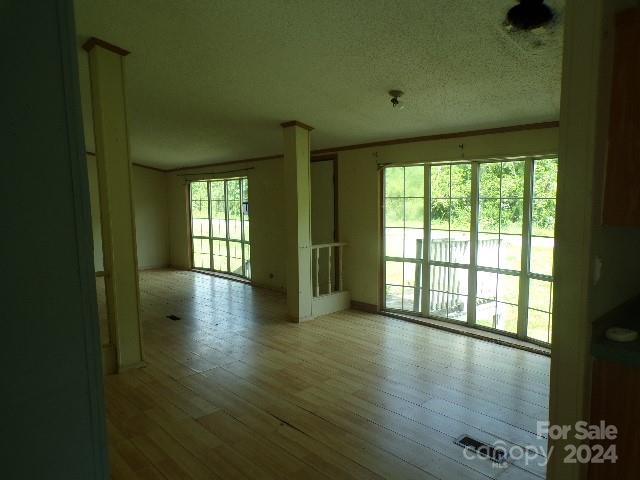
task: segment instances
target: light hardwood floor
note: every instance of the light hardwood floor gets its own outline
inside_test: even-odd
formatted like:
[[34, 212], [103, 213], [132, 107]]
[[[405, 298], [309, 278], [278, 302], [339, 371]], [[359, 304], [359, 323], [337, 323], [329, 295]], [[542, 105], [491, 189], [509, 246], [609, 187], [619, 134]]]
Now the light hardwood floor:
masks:
[[[111, 468], [113, 479], [249, 479], [378, 478], [407, 479], [532, 479], [545, 477], [538, 461], [513, 460], [506, 468], [497, 468], [487, 459], [467, 460], [453, 441], [464, 433], [490, 443], [500, 439], [508, 445], [543, 446], [547, 441], [536, 437], [536, 422], [548, 417], [549, 358], [538, 355], [373, 314], [349, 310], [301, 324], [287, 323], [285, 299], [282, 294], [203, 274], [169, 270], [141, 272], [140, 282], [146, 367], [105, 378]], [[181, 317], [178, 322], [165, 318], [172, 313]], [[103, 282], [98, 282], [99, 297], [103, 297]]]

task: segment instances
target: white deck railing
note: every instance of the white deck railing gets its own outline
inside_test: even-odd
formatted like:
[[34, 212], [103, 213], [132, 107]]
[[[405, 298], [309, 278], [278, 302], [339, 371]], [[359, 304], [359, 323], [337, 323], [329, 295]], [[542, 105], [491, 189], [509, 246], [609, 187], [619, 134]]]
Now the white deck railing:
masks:
[[[462, 294], [458, 295], [452, 292], [464, 292], [468, 274], [462, 275], [464, 268], [451, 268], [444, 267], [432, 269], [430, 283], [430, 310], [433, 315], [447, 317], [450, 311], [458, 309], [462, 310], [466, 309], [466, 295]], [[469, 264], [470, 240], [463, 240], [433, 239], [430, 244], [430, 259], [435, 261], [448, 262], [454, 264]], [[478, 240], [478, 249], [490, 258], [498, 258], [501, 240], [496, 238]], [[479, 284], [477, 292], [477, 306], [489, 302], [495, 293], [491, 294], [496, 285]], [[416, 282], [417, 290], [422, 288], [421, 278], [418, 277], [418, 268], [416, 268]], [[414, 311], [419, 311], [419, 295], [415, 295], [414, 306]], [[422, 239], [417, 241], [417, 251], [422, 253]], [[420, 253], [418, 260], [422, 258]]]
[[342, 269], [343, 257], [343, 248], [347, 244], [342, 242], [331, 243], [312, 245], [312, 267], [313, 289], [313, 296], [316, 297], [337, 292], [342, 291], [343, 287]]

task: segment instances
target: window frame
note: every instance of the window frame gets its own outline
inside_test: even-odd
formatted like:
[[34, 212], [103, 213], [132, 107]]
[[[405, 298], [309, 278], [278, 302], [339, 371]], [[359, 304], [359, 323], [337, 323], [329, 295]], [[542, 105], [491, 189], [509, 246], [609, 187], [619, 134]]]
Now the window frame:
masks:
[[[251, 268], [247, 269], [247, 262], [250, 258], [251, 241], [246, 239], [245, 232], [245, 221], [249, 221], [242, 207], [245, 202], [243, 197], [245, 189], [249, 190], [249, 180], [247, 175], [239, 176], [191, 180], [187, 181], [187, 188], [189, 219], [189, 236], [191, 269], [196, 271], [213, 272], [236, 277], [247, 280], [251, 280]], [[206, 183], [208, 222], [208, 236], [194, 235], [193, 230], [193, 208], [192, 187], [193, 183]], [[231, 180], [239, 182], [240, 208], [240, 239], [230, 238], [229, 221], [229, 207], [228, 184]], [[212, 201], [224, 201], [225, 222], [225, 237], [214, 236], [213, 230]], [[209, 244], [209, 268], [195, 267], [195, 249], [193, 248], [194, 240], [207, 240]], [[214, 254], [213, 241], [225, 242], [227, 270], [214, 269]], [[241, 251], [242, 274], [231, 272], [231, 256], [230, 243], [239, 243]], [[223, 182], [224, 200], [211, 200], [211, 186], [212, 182]], [[248, 260], [246, 256], [246, 247], [250, 250]]]
[[[553, 265], [550, 275], [531, 272], [531, 243], [534, 236], [532, 232], [534, 192], [534, 174], [536, 161], [553, 159], [557, 162], [557, 154], [552, 154], [480, 159], [380, 165], [381, 183], [381, 303], [383, 310], [394, 311], [471, 327], [520, 339], [532, 343], [550, 347], [551, 343], [528, 336], [529, 309], [540, 310], [529, 307], [529, 287], [532, 280], [550, 282], [550, 296], [553, 295], [554, 284]], [[523, 160], [524, 166], [523, 202], [520, 262], [520, 270], [479, 266], [477, 261], [479, 236], [480, 176], [480, 164], [514, 162]], [[471, 201], [470, 252], [469, 264], [459, 264], [454, 262], [435, 261], [430, 259], [431, 225], [431, 166], [466, 164], [471, 165]], [[420, 260], [413, 258], [386, 256], [386, 211], [385, 173], [387, 168], [419, 166], [424, 166], [424, 220], [423, 251]], [[479, 271], [498, 274], [518, 276], [518, 310], [517, 329], [515, 333], [481, 325], [476, 323], [477, 277]], [[468, 270], [467, 313], [467, 321], [461, 321], [430, 314], [430, 270], [433, 265], [448, 268], [462, 268]], [[387, 278], [386, 261], [420, 264], [420, 274], [421, 282], [419, 311], [410, 311], [387, 306]], [[553, 319], [552, 304], [549, 308], [550, 312], [543, 312]], [[551, 330], [549, 326], [547, 338], [551, 339]], [[417, 295], [418, 289], [414, 287], [414, 294]], [[553, 237], [555, 250], [555, 234]]]

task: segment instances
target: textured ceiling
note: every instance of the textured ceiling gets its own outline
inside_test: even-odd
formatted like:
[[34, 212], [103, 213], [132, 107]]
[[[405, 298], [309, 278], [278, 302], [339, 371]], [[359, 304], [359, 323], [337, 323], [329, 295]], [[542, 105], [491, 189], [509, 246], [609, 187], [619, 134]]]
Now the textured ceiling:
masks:
[[[542, 33], [508, 34], [501, 25], [506, 12], [515, 2], [508, 0], [405, 0], [396, 2], [377, 0], [231, 0], [223, 1], [191, 0], [173, 1], [141, 0], [75, 0], [79, 46], [92, 35], [132, 51], [126, 60], [127, 97], [132, 161], [164, 168], [212, 163], [280, 153], [282, 140], [279, 122], [296, 119], [314, 126], [312, 149], [388, 139], [555, 120], [559, 117], [562, 40], [561, 18], [554, 27]], [[86, 52], [78, 48], [88, 150], [93, 149]], [[392, 110], [387, 92], [394, 87], [404, 90], [405, 110]], [[563, 0], [546, 2], [561, 12]]]

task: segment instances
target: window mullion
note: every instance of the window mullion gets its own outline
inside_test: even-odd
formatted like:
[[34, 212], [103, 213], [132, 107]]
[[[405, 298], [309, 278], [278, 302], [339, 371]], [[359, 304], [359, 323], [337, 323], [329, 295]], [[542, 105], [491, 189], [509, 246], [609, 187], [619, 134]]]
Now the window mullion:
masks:
[[209, 233], [208, 237], [210, 249], [209, 256], [210, 254], [210, 265], [209, 270], [214, 270], [213, 265], [214, 267], [213, 258], [213, 225], [212, 212], [211, 191], [210, 193], [211, 186], [211, 182], [207, 180], [207, 195], [208, 213]]
[[[402, 208], [403, 216], [402, 214], [403, 224], [402, 222], [403, 230], [402, 240], [403, 250], [403, 259], [407, 256], [406, 247], [406, 196], [406, 168], [402, 166], [403, 181], [402, 204]], [[404, 306], [405, 292], [405, 286], [406, 284], [404, 274], [404, 260], [403, 260], [402, 267], [402, 276], [401, 303], [401, 309], [405, 310]]]
[[422, 262], [422, 315], [428, 316], [430, 307], [430, 248], [431, 244], [430, 240], [431, 236], [430, 219], [431, 189], [431, 167], [428, 165], [424, 165], [424, 176], [423, 189], [424, 203], [423, 228], [424, 234]]
[[529, 271], [531, 240], [531, 217], [533, 197], [533, 176], [534, 162], [532, 158], [525, 159], [525, 172], [522, 231], [521, 266], [519, 289], [519, 304], [517, 334], [519, 338], [525, 339], [527, 335], [528, 314], [529, 292]]
[[225, 214], [226, 236], [226, 243], [227, 273], [231, 273], [230, 268], [230, 248], [229, 239], [230, 235], [229, 228], [229, 222], [228, 207], [229, 203], [228, 196], [228, 180], [224, 180], [223, 184], [224, 188], [224, 206]]
[[387, 170], [383, 168], [379, 171], [380, 176], [379, 180], [380, 196], [380, 221], [382, 226], [381, 231], [381, 259], [382, 259], [380, 267], [381, 273], [382, 285], [379, 287], [381, 292], [379, 302], [383, 310], [387, 309], [386, 293], [387, 287], [386, 262], [386, 250], [387, 246], [386, 237], [386, 191], [385, 189]]
[[191, 269], [195, 268], [195, 254], [194, 241], [193, 226], [194, 222], [193, 215], [193, 204], [194, 206], [193, 199], [193, 182], [188, 183], [189, 194], [188, 192], [189, 200], [189, 224], [190, 240], [191, 262]]
[[[453, 254], [452, 245], [452, 226], [451, 220], [453, 207], [452, 192], [452, 186], [453, 182], [452, 173], [452, 166], [450, 163], [448, 168], [449, 172], [449, 182], [448, 215], [448, 249], [447, 260], [450, 264], [452, 261]], [[451, 281], [451, 269], [450, 265], [447, 269], [446, 280], [446, 300], [447, 318], [450, 318], [450, 311], [453, 295], [451, 291], [452, 290]]]
[[241, 238], [240, 244], [241, 252], [242, 264], [241, 269], [243, 277], [246, 277], [245, 267], [244, 236], [244, 216], [243, 209], [244, 187], [244, 180], [239, 178], [240, 203], [240, 216]]
[[473, 161], [471, 164], [471, 223], [470, 227], [471, 231], [470, 240], [470, 259], [468, 279], [468, 294], [467, 321], [470, 326], [476, 325], [476, 311], [477, 285], [477, 256], [478, 240], [479, 192], [479, 164]]

